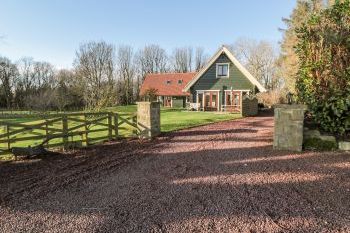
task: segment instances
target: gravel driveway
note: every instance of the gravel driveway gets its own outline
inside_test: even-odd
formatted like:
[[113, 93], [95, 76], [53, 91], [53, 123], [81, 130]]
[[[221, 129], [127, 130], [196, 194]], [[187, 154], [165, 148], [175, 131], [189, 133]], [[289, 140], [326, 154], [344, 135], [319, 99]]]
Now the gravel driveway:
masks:
[[41, 159], [0, 164], [0, 231], [5, 232], [191, 232], [350, 232], [350, 154], [338, 153], [318, 153], [314, 152], [294, 153], [272, 150], [273, 117], [261, 116], [252, 118], [223, 122], [171, 133], [147, 143], [136, 140], [112, 143], [62, 155], [55, 155]]

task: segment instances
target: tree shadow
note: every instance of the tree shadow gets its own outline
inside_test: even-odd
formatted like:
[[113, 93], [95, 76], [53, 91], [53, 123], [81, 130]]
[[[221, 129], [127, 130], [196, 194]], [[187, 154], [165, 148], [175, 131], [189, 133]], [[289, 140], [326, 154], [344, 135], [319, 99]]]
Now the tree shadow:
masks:
[[[19, 230], [26, 230], [32, 226], [34, 220], [37, 231], [54, 230], [74, 230], [104, 232], [163, 232], [167, 231], [180, 232], [200, 231], [213, 232], [237, 231], [258, 232], [311, 232], [332, 231], [347, 232], [350, 228], [350, 172], [350, 157], [343, 153], [326, 152], [318, 153], [314, 152], [294, 153], [286, 151], [273, 151], [271, 144], [271, 132], [267, 132], [268, 139], [260, 132], [271, 120], [257, 127], [258, 135], [254, 130], [234, 129], [222, 130], [221, 125], [209, 129], [218, 132], [214, 134], [188, 134], [181, 132], [173, 137], [164, 137], [148, 143], [134, 141], [112, 144], [80, 151], [75, 154], [60, 158], [49, 159], [23, 167], [17, 164], [0, 166], [0, 174], [1, 180], [1, 187], [5, 187], [1, 192], [0, 210], [9, 210], [12, 215], [18, 215], [10, 222]], [[227, 148], [210, 147], [209, 142], [227, 133], [228, 139], [238, 142]], [[5, 216], [0, 222], [1, 229], [14, 229], [5, 222], [10, 218]], [[242, 121], [239, 126], [246, 124], [251, 125], [261, 120], [258, 118], [250, 123]], [[201, 126], [198, 131], [204, 131]]]

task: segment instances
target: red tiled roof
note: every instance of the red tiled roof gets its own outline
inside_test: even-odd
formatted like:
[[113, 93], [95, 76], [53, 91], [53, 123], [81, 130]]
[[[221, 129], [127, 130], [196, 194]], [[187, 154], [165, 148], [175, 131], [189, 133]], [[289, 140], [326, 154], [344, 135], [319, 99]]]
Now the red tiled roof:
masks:
[[[145, 79], [141, 87], [140, 94], [141, 95], [142, 95], [149, 89], [156, 89], [157, 91], [157, 95], [162, 96], [185, 96], [190, 94], [187, 92], [183, 92], [183, 89], [187, 84], [196, 74], [197, 73], [193, 72], [191, 73], [168, 73], [154, 74], [150, 74], [146, 75]], [[181, 84], [180, 85], [179, 80], [183, 80]]]

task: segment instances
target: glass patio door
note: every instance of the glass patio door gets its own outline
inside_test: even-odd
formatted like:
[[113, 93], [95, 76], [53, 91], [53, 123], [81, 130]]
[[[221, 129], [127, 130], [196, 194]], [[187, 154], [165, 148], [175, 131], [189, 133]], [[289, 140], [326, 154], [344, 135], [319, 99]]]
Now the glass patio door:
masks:
[[240, 112], [241, 110], [241, 92], [237, 91], [233, 91], [232, 94], [232, 99], [233, 111], [236, 112]]
[[205, 96], [204, 101], [204, 105], [205, 111], [217, 111], [218, 103], [218, 93], [216, 92], [211, 91], [209, 92], [205, 92], [204, 95]]

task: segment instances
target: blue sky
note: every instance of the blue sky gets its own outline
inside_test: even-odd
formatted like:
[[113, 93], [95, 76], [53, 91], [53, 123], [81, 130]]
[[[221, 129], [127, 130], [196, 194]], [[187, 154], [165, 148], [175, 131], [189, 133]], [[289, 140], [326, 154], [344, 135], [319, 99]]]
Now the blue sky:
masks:
[[172, 0], [127, 0], [123, 1], [113, 0], [0, 0], [0, 35], [5, 36], [0, 42], [0, 55], [16, 60], [24, 56], [29, 56], [35, 59], [48, 61], [60, 68], [68, 68], [72, 66], [76, 50], [81, 43], [93, 40], [104, 40], [115, 45], [126, 44], [133, 46], [135, 50], [151, 43], [158, 44], [170, 53], [174, 47], [187, 46], [200, 46], [205, 48], [208, 53], [213, 53], [220, 45], [233, 43], [237, 38], [244, 37], [259, 40], [266, 40], [276, 43], [281, 39], [281, 34], [277, 29], [284, 26], [280, 18], [289, 16], [295, 4], [295, 0]]

